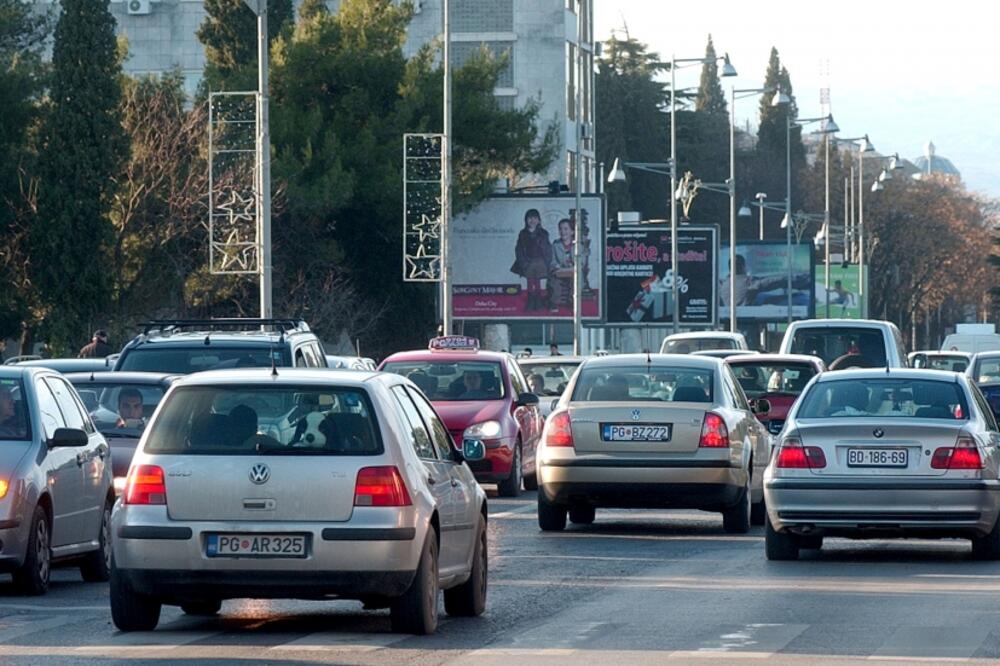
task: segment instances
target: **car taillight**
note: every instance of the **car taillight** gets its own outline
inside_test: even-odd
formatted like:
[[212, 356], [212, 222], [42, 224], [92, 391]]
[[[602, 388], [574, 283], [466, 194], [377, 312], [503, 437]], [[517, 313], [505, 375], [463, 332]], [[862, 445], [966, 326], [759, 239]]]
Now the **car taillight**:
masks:
[[785, 438], [778, 449], [775, 464], [777, 468], [794, 469], [821, 469], [826, 467], [826, 461], [824, 452], [820, 447], [808, 446], [802, 446], [801, 441], [795, 438]]
[[130, 469], [124, 491], [124, 503], [132, 505], [166, 505], [166, 491], [164, 473], [161, 467], [153, 465], [136, 465]]
[[570, 416], [568, 411], [562, 411], [551, 414], [545, 427], [545, 445], [553, 447], [573, 447], [574, 443]]
[[931, 460], [931, 468], [952, 470], [959, 469], [983, 469], [983, 462], [974, 438], [966, 436], [959, 436], [954, 447], [940, 447], [935, 450]]
[[728, 429], [723, 418], [713, 412], [707, 412], [704, 417], [702, 429], [698, 447], [715, 448], [724, 448], [730, 446]]
[[411, 500], [401, 474], [395, 466], [363, 467], [358, 473], [356, 482], [354, 506], [392, 507], [407, 506], [411, 505]]

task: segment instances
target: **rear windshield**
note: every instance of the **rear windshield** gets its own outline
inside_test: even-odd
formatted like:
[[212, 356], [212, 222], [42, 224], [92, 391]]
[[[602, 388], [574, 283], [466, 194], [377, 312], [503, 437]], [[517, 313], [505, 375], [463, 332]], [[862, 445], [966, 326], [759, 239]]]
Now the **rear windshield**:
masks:
[[676, 340], [665, 340], [661, 353], [677, 353], [684, 354], [703, 350], [738, 349], [736, 341], [730, 338], [704, 337], [706, 338], [692, 338]]
[[628, 402], [639, 401], [684, 402], [713, 402], [713, 371], [687, 368], [632, 366], [626, 367], [583, 368], [574, 388], [572, 401]]
[[564, 363], [540, 364], [525, 364], [521, 369], [525, 374], [530, 390], [537, 395], [549, 397], [561, 396], [567, 386], [569, 381], [579, 365], [579, 363], [568, 364]]
[[913, 358], [913, 367], [955, 372], [964, 372], [968, 365], [968, 358], [963, 356], [933, 355], [918, 354]]
[[281, 386], [202, 386], [179, 388], [168, 397], [158, 418], [151, 424], [144, 450], [151, 453], [174, 454], [248, 455], [252, 454], [379, 455], [383, 450], [370, 401], [366, 393], [358, 389]]
[[886, 379], [858, 379], [818, 382], [802, 399], [802, 403], [796, 417], [800, 419], [821, 418], [857, 418], [870, 417], [887, 418], [896, 417], [963, 420], [969, 419], [968, 406], [964, 392], [957, 383], [940, 381], [890, 378]]
[[742, 363], [732, 366], [733, 372], [746, 395], [751, 398], [758, 398], [766, 394], [780, 393], [797, 395], [801, 393], [811, 378], [815, 376], [816, 372], [810, 364], [779, 364], [762, 362], [760, 363]]
[[383, 370], [407, 377], [422, 390], [427, 397], [433, 401], [498, 400], [504, 398], [504, 384], [499, 363], [494, 362], [474, 361], [408, 361], [386, 363]]
[[272, 364], [272, 357], [277, 365], [284, 366], [289, 365], [282, 347], [263, 347], [221, 348], [209, 346], [203, 346], [195, 348], [172, 348], [156, 347], [154, 342], [154, 346], [144, 346], [129, 350], [121, 360], [121, 365], [115, 370], [161, 372], [175, 374], [187, 374], [209, 370], [239, 368], [268, 367]]
[[827, 365], [832, 370], [854, 367], [883, 367], [887, 365], [883, 332], [879, 330], [867, 328], [839, 327], [835, 328], [799, 328], [794, 334], [789, 353], [810, 355], [820, 357]]
[[141, 433], [166, 391], [162, 386], [115, 382], [94, 382], [86, 380], [78, 380], [73, 383], [83, 403], [99, 431], [136, 436]]
[[983, 358], [976, 361], [974, 369], [974, 380], [979, 384], [997, 383], [1000, 382], [1000, 357], [993, 357], [991, 358]]
[[0, 440], [15, 440], [22, 441], [31, 439], [31, 434], [28, 410], [21, 381], [17, 379], [0, 379]]

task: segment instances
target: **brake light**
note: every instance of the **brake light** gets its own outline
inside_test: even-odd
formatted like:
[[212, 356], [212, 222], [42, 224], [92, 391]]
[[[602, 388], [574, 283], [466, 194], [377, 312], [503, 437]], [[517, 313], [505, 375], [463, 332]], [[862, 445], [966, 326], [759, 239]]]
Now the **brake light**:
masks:
[[730, 446], [728, 429], [723, 419], [719, 415], [712, 412], [707, 412], [704, 417], [702, 430], [699, 442], [699, 447], [713, 448], [724, 448]]
[[551, 414], [545, 427], [545, 434], [544, 441], [547, 446], [556, 447], [574, 447], [574, 443], [570, 416], [568, 411], [561, 411]]
[[124, 503], [132, 505], [166, 505], [166, 493], [164, 473], [161, 467], [153, 465], [136, 465], [131, 468], [128, 475], [124, 491]]
[[356, 481], [354, 506], [397, 507], [411, 505], [411, 500], [399, 470], [394, 466], [384, 466], [380, 467], [367, 467], [359, 470]]
[[945, 469], [949, 470], [962, 469], [983, 469], [983, 462], [974, 438], [966, 436], [959, 436], [954, 447], [940, 447], [935, 450], [931, 460], [931, 468], [936, 469]]
[[779, 447], [775, 464], [777, 468], [794, 469], [821, 469], [826, 467], [826, 461], [824, 452], [820, 447], [808, 446], [802, 446], [801, 441], [795, 438], [785, 438]]

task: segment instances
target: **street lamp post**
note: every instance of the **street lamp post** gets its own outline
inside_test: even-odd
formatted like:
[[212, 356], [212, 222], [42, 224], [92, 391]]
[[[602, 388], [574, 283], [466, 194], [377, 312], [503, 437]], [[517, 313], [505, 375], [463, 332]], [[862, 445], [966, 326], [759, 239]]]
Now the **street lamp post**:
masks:
[[673, 319], [672, 323], [673, 333], [679, 333], [678, 244], [678, 224], [676, 203], [677, 177], [676, 132], [676, 82], [675, 77], [678, 66], [684, 66], [712, 64], [721, 60], [725, 63], [721, 74], [722, 78], [736, 76], [737, 72], [731, 63], [728, 54], [720, 57], [712, 58], [689, 58], [679, 59], [672, 55], [670, 67], [670, 148], [671, 152], [669, 161], [671, 182], [670, 193], [671, 243], [671, 268], [672, 276], [671, 283]]
[[759, 208], [759, 240], [763, 242], [765, 238], [764, 215], [765, 206], [763, 205], [767, 198], [767, 194], [763, 192], [759, 192], [755, 195]]
[[861, 318], [867, 318], [867, 296], [865, 286], [865, 256], [864, 233], [864, 154], [870, 152], [874, 152], [875, 148], [869, 140], [869, 136], [866, 134], [859, 137], [854, 137], [839, 139], [843, 142], [857, 144], [858, 152], [858, 222], [857, 230], [858, 238], [858, 274], [859, 284], [858, 289], [860, 312]]

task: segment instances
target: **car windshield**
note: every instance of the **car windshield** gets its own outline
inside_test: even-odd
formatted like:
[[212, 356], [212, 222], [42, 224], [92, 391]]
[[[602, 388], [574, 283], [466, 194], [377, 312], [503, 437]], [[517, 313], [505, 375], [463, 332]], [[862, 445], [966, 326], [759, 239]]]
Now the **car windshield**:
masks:
[[433, 401], [497, 400], [505, 398], [504, 384], [499, 363], [479, 361], [401, 361], [386, 364], [383, 370], [407, 377], [422, 390], [427, 397]]
[[903, 378], [882, 379], [855, 379], [818, 382], [803, 396], [801, 407], [796, 415], [797, 419], [828, 418], [864, 418], [868, 417], [889, 418], [895, 417], [936, 419], [967, 420], [970, 414], [964, 392], [956, 382], [950, 382]]
[[95, 382], [84, 379], [72, 382], [96, 426], [102, 433], [138, 436], [144, 429], [150, 417], [164, 395], [165, 389], [160, 384], [142, 384], [122, 382]]
[[608, 367], [584, 367], [575, 385], [572, 398], [573, 402], [624, 402], [645, 401], [709, 403], [713, 401], [713, 373], [710, 369], [636, 366]]
[[0, 440], [15, 440], [19, 441], [30, 440], [31, 436], [29, 413], [24, 397], [24, 391], [20, 379], [0, 379]]
[[666, 340], [661, 353], [676, 353], [685, 354], [697, 351], [705, 350], [738, 349], [736, 341], [730, 338], [716, 337], [702, 337], [698, 338], [691, 338], [671, 340]]
[[303, 386], [204, 386], [180, 387], [168, 397], [157, 419], [151, 424], [144, 450], [148, 452], [223, 455], [281, 454], [333, 455], [377, 455], [383, 450], [370, 401], [365, 391], [350, 388]]
[[831, 370], [855, 367], [883, 367], [887, 365], [884, 339], [881, 331], [876, 329], [851, 327], [833, 327], [829, 328], [799, 328], [794, 335], [789, 353], [816, 356], [822, 359]]
[[794, 364], [788, 363], [759, 362], [761, 363], [742, 363], [732, 366], [732, 370], [748, 398], [758, 398], [766, 394], [782, 393], [796, 395], [801, 393], [810, 379], [815, 376], [816, 372], [813, 366], [805, 363]]
[[236, 368], [269, 367], [274, 362], [282, 366], [288, 365], [281, 347], [258, 347], [223, 348], [211, 346], [202, 346], [194, 348], [168, 348], [158, 347], [154, 345], [134, 348], [126, 354], [117, 370], [130, 371], [164, 372], [174, 374], [187, 374], [209, 370]]
[[974, 378], [977, 384], [985, 384], [1000, 383], [1000, 357], [979, 358], [976, 362], [974, 372]]
[[930, 355], [920, 354], [914, 357], [913, 367], [955, 372], [964, 372], [968, 364], [968, 359], [960, 355]]
[[535, 363], [522, 365], [522, 370], [526, 377], [530, 390], [538, 396], [555, 397], [561, 396], [567, 386], [569, 381], [579, 365], [578, 363]]

